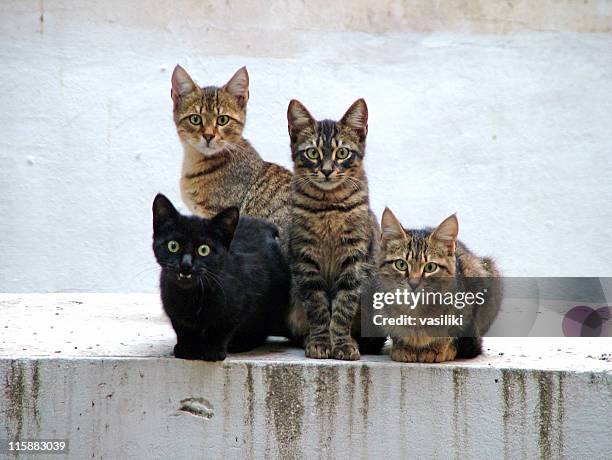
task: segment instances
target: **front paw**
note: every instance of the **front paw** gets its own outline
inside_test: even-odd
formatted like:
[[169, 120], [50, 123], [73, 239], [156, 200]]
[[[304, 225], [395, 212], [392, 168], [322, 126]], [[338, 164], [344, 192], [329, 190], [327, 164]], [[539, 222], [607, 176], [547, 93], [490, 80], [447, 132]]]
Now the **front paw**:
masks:
[[353, 342], [348, 342], [334, 345], [332, 349], [332, 358], [340, 360], [360, 360], [360, 353], [357, 344]]
[[331, 348], [329, 340], [321, 339], [310, 339], [305, 348], [305, 356], [309, 358], [320, 359], [329, 359], [331, 352]]
[[187, 346], [183, 344], [179, 344], [177, 343], [174, 347], [174, 355], [176, 358], [194, 360], [200, 359], [201, 354], [199, 348], [192, 346]]
[[216, 349], [210, 349], [201, 351], [200, 359], [206, 361], [222, 361], [226, 359], [227, 355], [226, 350]]
[[457, 352], [456, 346], [449, 345], [441, 350], [434, 350], [429, 352], [429, 356], [425, 359], [432, 359], [430, 360], [425, 360], [420, 362], [431, 362], [438, 363], [452, 361], [456, 358]]
[[393, 361], [404, 362], [437, 363], [445, 362], [454, 360], [456, 356], [456, 348], [451, 345], [446, 346], [440, 349], [434, 348], [418, 348], [398, 346], [394, 345], [392, 348], [390, 356]]

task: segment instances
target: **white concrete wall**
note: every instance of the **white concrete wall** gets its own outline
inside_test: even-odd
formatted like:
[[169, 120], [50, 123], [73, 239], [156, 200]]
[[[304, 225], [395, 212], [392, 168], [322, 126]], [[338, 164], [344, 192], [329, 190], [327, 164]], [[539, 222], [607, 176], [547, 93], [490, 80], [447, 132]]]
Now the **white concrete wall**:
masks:
[[[0, 398], [7, 435], [12, 439], [69, 439], [69, 455], [57, 457], [73, 459], [98, 458], [252, 459], [383, 458], [391, 459], [452, 458], [489, 459], [610, 459], [610, 373], [544, 372], [530, 369], [464, 368], [454, 365], [404, 365], [397, 363], [336, 363], [238, 359], [219, 364], [192, 362], [170, 358], [154, 359], [92, 359], [0, 360], [0, 373], [6, 396]], [[183, 400], [202, 401], [205, 417], [181, 409]]]
[[156, 289], [156, 268], [150, 249], [150, 202], [159, 190], [178, 200], [178, 181], [182, 153], [171, 118], [170, 73], [176, 62], [185, 66], [201, 84], [222, 83], [239, 67], [247, 64], [251, 77], [251, 96], [246, 134], [266, 159], [289, 166], [285, 108], [292, 96], [301, 100], [318, 116], [338, 117], [356, 97], [365, 97], [371, 109], [368, 162], [373, 207], [378, 214], [388, 204], [408, 226], [433, 225], [457, 210], [461, 224], [460, 237], [477, 251], [494, 255], [507, 275], [611, 276], [612, 166], [612, 1], [482, 2], [351, 2], [351, 9], [339, 2], [304, 3], [215, 1], [147, 2], [41, 1], [5, 1], [0, 4], [0, 236], [0, 291], [150, 291]]

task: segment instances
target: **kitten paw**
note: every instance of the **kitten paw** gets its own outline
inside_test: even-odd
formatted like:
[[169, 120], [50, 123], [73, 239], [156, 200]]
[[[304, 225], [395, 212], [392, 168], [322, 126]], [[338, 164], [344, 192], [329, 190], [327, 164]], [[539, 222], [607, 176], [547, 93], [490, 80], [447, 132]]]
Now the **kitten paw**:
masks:
[[174, 348], [174, 355], [176, 358], [185, 359], [195, 360], [200, 359], [201, 352], [197, 348], [193, 348], [187, 347], [183, 345], [176, 344]]
[[224, 350], [205, 350], [201, 352], [200, 359], [206, 361], [221, 361], [225, 360], [227, 356], [227, 352]]
[[426, 350], [422, 351], [417, 354], [417, 362], [428, 363], [438, 363], [450, 361], [454, 360], [456, 352], [449, 348], [443, 351], [431, 350]]
[[338, 345], [334, 346], [332, 350], [332, 358], [340, 360], [360, 360], [360, 353], [358, 348], [355, 343], [345, 343]]
[[457, 350], [454, 346], [450, 346], [445, 349], [441, 351], [436, 352], [435, 354], [434, 361], [431, 361], [437, 363], [451, 361], [455, 360], [457, 354]]
[[390, 356], [393, 361], [404, 362], [436, 363], [451, 361], [455, 359], [456, 355], [456, 348], [449, 346], [443, 350], [429, 349], [418, 349], [397, 347], [392, 349]]
[[305, 348], [305, 356], [309, 358], [320, 359], [326, 359], [330, 358], [331, 348], [329, 344], [324, 341], [310, 341]]
[[401, 362], [418, 362], [418, 358], [417, 354], [414, 350], [409, 348], [393, 347], [390, 354], [390, 358], [394, 361]]

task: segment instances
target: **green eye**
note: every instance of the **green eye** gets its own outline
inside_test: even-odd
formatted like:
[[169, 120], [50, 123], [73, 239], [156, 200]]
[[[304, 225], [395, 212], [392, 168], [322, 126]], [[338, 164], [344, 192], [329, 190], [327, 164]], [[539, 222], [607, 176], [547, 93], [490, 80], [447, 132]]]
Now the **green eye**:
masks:
[[194, 114], [189, 117], [189, 121], [194, 125], [200, 125], [202, 121], [202, 119], [200, 115], [198, 115]]
[[179, 243], [177, 241], [173, 240], [170, 240], [167, 245], [168, 249], [171, 253], [175, 253], [179, 251], [180, 247]]
[[408, 267], [408, 266], [405, 260], [401, 259], [399, 259], [394, 262], [394, 264], [395, 268], [400, 271], [406, 271]]
[[427, 273], [431, 273], [435, 272], [438, 268], [438, 266], [436, 263], [432, 262], [428, 262], [425, 266], [424, 268], [424, 272]]
[[221, 115], [217, 117], [217, 123], [219, 126], [223, 126], [227, 124], [228, 123], [230, 119], [229, 116], [225, 115]]
[[344, 160], [348, 158], [350, 155], [350, 151], [346, 148], [341, 148], [336, 151], [336, 159], [340, 160]]
[[197, 250], [198, 255], [203, 257], [207, 256], [210, 252], [210, 248], [208, 245], [204, 244], [203, 244], [199, 246]]
[[310, 148], [305, 151], [305, 155], [308, 159], [312, 160], [316, 160], [319, 159], [319, 155], [318, 151], [314, 148]]

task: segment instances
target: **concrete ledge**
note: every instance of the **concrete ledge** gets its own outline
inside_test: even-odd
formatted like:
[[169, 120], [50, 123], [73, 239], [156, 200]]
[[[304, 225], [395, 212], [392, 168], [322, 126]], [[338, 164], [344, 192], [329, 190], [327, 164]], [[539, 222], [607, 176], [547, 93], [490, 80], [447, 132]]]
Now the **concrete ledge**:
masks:
[[474, 360], [437, 365], [392, 363], [387, 356], [367, 356], [357, 363], [305, 360], [303, 352], [276, 342], [250, 353], [234, 355], [222, 363], [192, 362], [171, 358], [174, 336], [155, 295], [64, 294], [60, 295], [4, 295], [0, 295], [0, 385], [0, 419], [5, 429], [0, 438], [64, 438], [70, 441], [69, 458], [271, 458], [300, 458], [360, 456], [378, 458], [422, 457], [513, 458], [608, 458], [612, 448], [612, 368], [610, 339], [487, 339], [487, 354]]

